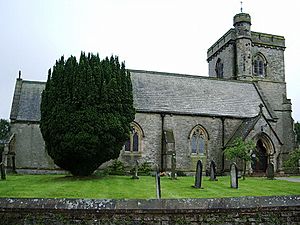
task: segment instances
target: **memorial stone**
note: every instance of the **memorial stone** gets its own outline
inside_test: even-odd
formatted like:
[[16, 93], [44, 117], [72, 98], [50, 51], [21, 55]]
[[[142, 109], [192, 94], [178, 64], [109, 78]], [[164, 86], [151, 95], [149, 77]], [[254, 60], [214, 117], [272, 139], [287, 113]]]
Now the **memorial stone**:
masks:
[[238, 188], [238, 171], [237, 167], [235, 163], [232, 163], [230, 167], [230, 174], [231, 184], [231, 188]]
[[274, 167], [273, 163], [269, 163], [267, 168], [266, 173], [268, 179], [274, 179]]
[[176, 154], [174, 153], [172, 154], [171, 163], [171, 179], [176, 179]]
[[3, 162], [0, 163], [1, 178], [2, 180], [6, 180], [6, 174], [5, 167]]
[[132, 177], [132, 179], [139, 179], [138, 174], [138, 162], [136, 159], [135, 164], [134, 173]]
[[157, 199], [161, 199], [161, 192], [160, 177], [160, 172], [158, 168], [157, 167], [156, 176], [156, 191]]
[[217, 181], [218, 179], [216, 177], [216, 165], [214, 161], [212, 160], [210, 164], [210, 180], [213, 181]]
[[195, 183], [194, 188], [201, 188], [202, 180], [202, 166], [203, 168], [201, 160], [198, 160], [196, 170], [195, 179]]

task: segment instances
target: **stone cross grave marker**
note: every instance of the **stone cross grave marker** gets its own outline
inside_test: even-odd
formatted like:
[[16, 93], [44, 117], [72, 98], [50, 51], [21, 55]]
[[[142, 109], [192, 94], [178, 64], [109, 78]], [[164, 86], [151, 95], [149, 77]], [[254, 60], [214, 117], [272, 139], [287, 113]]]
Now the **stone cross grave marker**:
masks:
[[235, 163], [232, 163], [230, 166], [230, 174], [231, 184], [231, 188], [238, 188], [238, 171], [237, 167]]
[[266, 174], [268, 179], [274, 179], [274, 167], [273, 163], [269, 163], [267, 167]]
[[218, 179], [216, 177], [216, 165], [214, 161], [212, 160], [210, 164], [210, 181], [217, 181]]
[[138, 174], [138, 162], [136, 159], [135, 163], [134, 174], [132, 177], [132, 179], [139, 179]]
[[196, 169], [195, 180], [195, 185], [192, 187], [197, 188], [201, 188], [202, 180], [202, 168], [203, 168], [201, 160], [198, 160]]

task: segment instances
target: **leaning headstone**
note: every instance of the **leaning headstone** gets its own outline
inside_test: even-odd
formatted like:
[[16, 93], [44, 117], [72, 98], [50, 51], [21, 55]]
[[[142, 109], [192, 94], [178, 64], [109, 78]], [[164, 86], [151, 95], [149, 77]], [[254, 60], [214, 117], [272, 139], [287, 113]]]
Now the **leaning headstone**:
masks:
[[216, 177], [216, 165], [214, 161], [212, 160], [210, 164], [210, 181], [217, 181], [218, 179]]
[[196, 169], [195, 180], [195, 185], [192, 187], [197, 188], [201, 188], [202, 180], [202, 166], [203, 168], [201, 160], [198, 160]]
[[230, 174], [231, 184], [231, 188], [238, 188], [238, 171], [237, 167], [235, 163], [232, 163], [230, 166]]
[[2, 161], [0, 164], [1, 178], [2, 180], [6, 180], [6, 173], [5, 169], [4, 164]]
[[158, 168], [157, 167], [156, 176], [156, 191], [157, 199], [161, 199], [161, 193], [160, 178], [160, 172]]
[[136, 159], [135, 164], [134, 173], [132, 177], [132, 179], [139, 179], [138, 174], [138, 162]]
[[176, 157], [175, 153], [172, 154], [171, 163], [171, 179], [176, 179]]
[[274, 179], [274, 167], [273, 163], [269, 163], [267, 167], [266, 173], [267, 177], [267, 179]]

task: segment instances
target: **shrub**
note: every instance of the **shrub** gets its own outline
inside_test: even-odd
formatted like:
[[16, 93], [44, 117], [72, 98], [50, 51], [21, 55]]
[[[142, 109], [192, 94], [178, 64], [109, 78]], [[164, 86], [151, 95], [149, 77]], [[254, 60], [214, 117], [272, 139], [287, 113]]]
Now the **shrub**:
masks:
[[112, 164], [107, 168], [108, 174], [113, 175], [125, 175], [125, 168], [124, 164], [120, 161], [118, 160], [114, 160]]

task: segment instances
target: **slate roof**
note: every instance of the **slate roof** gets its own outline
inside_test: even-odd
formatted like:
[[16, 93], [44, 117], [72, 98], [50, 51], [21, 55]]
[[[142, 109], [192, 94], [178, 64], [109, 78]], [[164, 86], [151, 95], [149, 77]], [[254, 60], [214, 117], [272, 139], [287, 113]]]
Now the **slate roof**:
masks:
[[28, 81], [19, 79], [18, 78], [17, 82], [14, 95], [11, 112], [10, 119], [12, 120], [25, 121], [38, 122], [40, 119], [40, 110], [41, 94], [45, 87], [45, 82]]
[[[214, 78], [177, 74], [154, 72], [146, 71], [130, 70], [132, 79], [134, 103], [137, 112], [164, 112], [191, 115], [225, 116], [241, 118], [250, 118], [259, 114], [259, 104], [263, 103], [259, 94], [253, 83], [248, 82], [221, 80]], [[45, 82], [37, 82], [18, 79], [16, 85], [10, 117], [10, 120], [39, 122], [40, 118], [40, 108], [41, 94], [45, 86]], [[269, 115], [267, 111], [264, 115]]]
[[134, 100], [135, 107], [140, 111], [145, 112], [166, 112], [182, 114], [221, 116], [226, 116], [244, 118], [255, 117], [259, 112], [259, 105], [263, 103], [253, 83], [248, 82], [221, 80], [214, 78], [186, 75], [132, 70], [131, 73], [133, 86]]
[[255, 125], [260, 118], [261, 116], [261, 114], [255, 117], [251, 118], [249, 118], [245, 119], [233, 134], [229, 140], [226, 144], [225, 146], [231, 146], [233, 145], [235, 140], [240, 137], [244, 140], [248, 135]]

